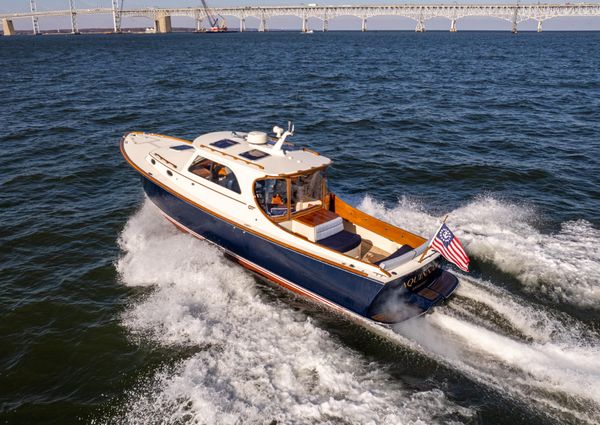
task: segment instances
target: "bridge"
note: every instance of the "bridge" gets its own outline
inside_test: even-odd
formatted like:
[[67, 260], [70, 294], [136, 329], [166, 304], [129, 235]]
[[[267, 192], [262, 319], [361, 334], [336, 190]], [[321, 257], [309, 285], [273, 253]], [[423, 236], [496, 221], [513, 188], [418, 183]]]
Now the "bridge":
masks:
[[[600, 3], [556, 4], [516, 4], [422, 4], [321, 6], [323, 5], [279, 6], [225, 7], [211, 9], [214, 13], [238, 19], [240, 32], [246, 31], [246, 18], [257, 18], [260, 23], [258, 30], [262, 32], [268, 31], [268, 18], [283, 16], [293, 16], [299, 18], [302, 32], [308, 31], [308, 18], [316, 18], [322, 21], [322, 30], [327, 32], [329, 20], [343, 16], [354, 16], [361, 20], [361, 31], [367, 31], [367, 19], [378, 16], [397, 16], [415, 20], [415, 31], [424, 32], [427, 20], [440, 17], [449, 19], [451, 32], [457, 31], [457, 23], [459, 19], [467, 17], [490, 17], [512, 22], [512, 31], [516, 33], [518, 24], [527, 20], [538, 21], [537, 30], [541, 33], [543, 21], [558, 17], [581, 17], [600, 16]], [[123, 9], [118, 0], [112, 0], [111, 8], [75, 9], [73, 0], [69, 0], [69, 9], [52, 11], [37, 11], [34, 0], [30, 0], [30, 12], [6, 14], [0, 14], [3, 25], [4, 36], [15, 34], [13, 21], [17, 19], [31, 19], [34, 34], [40, 34], [38, 19], [45, 17], [70, 16], [72, 33], [78, 33], [77, 16], [86, 15], [111, 14], [113, 19], [113, 31], [117, 33], [121, 32], [122, 17], [143, 17], [153, 22], [155, 31], [161, 33], [172, 32], [171, 17], [188, 17], [196, 21], [196, 29], [202, 32], [207, 15], [203, 8], [151, 8]]]

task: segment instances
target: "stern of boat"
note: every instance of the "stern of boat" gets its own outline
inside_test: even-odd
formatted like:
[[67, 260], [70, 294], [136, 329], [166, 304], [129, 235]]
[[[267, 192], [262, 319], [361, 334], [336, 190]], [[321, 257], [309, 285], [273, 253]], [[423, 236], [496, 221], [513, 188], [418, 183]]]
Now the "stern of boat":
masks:
[[458, 286], [458, 277], [443, 269], [439, 260], [435, 260], [422, 268], [408, 275], [393, 281], [384, 286], [367, 309], [367, 317], [378, 322], [389, 324], [401, 322], [410, 318], [424, 314], [451, 297]]

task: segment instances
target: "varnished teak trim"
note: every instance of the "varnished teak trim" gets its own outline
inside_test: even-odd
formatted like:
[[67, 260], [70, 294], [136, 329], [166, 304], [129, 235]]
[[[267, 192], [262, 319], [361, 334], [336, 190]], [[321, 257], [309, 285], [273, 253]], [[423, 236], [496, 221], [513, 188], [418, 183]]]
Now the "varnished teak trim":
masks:
[[319, 225], [330, 221], [335, 219], [340, 216], [332, 212], [322, 208], [320, 208], [308, 214], [306, 214], [299, 217], [295, 218], [295, 220], [310, 227], [314, 227]]
[[424, 238], [380, 220], [353, 207], [338, 198], [333, 193], [329, 195], [333, 200], [333, 204], [330, 198], [330, 209], [344, 219], [352, 223], [362, 227], [397, 243], [410, 246], [416, 248], [426, 242]]

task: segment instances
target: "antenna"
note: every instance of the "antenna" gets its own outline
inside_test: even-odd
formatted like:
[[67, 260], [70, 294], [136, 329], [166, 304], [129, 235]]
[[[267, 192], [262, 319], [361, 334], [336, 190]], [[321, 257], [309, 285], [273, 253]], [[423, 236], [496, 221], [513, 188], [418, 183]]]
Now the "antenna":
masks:
[[294, 125], [292, 121], [288, 121], [288, 128], [282, 135], [281, 133], [282, 129], [278, 127], [274, 127], [274, 132], [278, 135], [278, 139], [275, 145], [270, 149], [273, 154], [282, 156], [283, 154], [282, 147], [287, 137], [294, 134]]

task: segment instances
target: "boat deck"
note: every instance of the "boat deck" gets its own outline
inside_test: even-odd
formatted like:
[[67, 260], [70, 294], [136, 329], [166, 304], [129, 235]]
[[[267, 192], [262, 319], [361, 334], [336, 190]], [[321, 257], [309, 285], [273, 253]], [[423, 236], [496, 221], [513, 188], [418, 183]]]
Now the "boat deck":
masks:
[[363, 239], [361, 243], [361, 248], [360, 259], [365, 262], [374, 263], [382, 260], [388, 257], [391, 254], [373, 245], [371, 241]]

